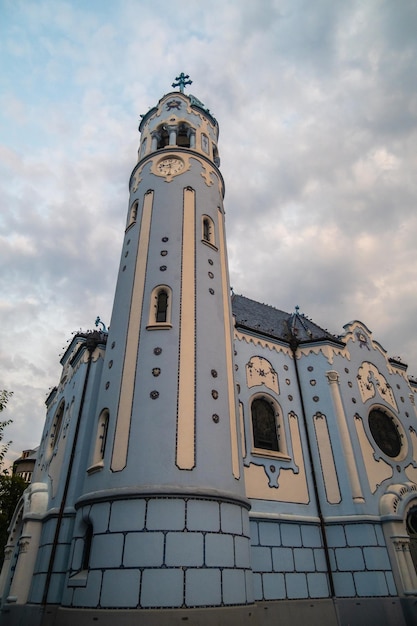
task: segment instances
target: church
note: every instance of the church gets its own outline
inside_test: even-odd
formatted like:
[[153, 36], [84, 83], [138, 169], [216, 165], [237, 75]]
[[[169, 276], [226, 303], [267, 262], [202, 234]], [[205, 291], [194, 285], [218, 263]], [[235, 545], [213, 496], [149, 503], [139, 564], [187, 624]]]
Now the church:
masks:
[[75, 333], [62, 358], [60, 380], [46, 399], [46, 418], [32, 479], [14, 514], [0, 579], [2, 625], [7, 626], [106, 626], [245, 625], [408, 626], [417, 622], [417, 381], [407, 376], [407, 365], [389, 356], [363, 321], [350, 321], [336, 337], [299, 312], [288, 313], [231, 292], [225, 235], [224, 184], [220, 168], [218, 123], [204, 103], [184, 92], [190, 78], [181, 73], [169, 92], [141, 118], [138, 160], [130, 177], [127, 215], [110, 328], [97, 320], [95, 330]]

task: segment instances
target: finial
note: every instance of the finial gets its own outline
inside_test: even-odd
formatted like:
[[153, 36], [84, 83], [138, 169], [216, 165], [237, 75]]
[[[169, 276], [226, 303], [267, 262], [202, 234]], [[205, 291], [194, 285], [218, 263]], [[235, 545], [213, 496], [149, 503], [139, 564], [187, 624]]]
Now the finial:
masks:
[[299, 307], [300, 309], [299, 305], [296, 305], [295, 308], [295, 312], [297, 316], [299, 313]]
[[189, 75], [186, 75], [182, 72], [179, 76], [175, 78], [175, 81], [179, 81], [177, 82], [172, 83], [172, 88], [179, 87], [180, 93], [184, 93], [184, 88], [187, 84], [190, 85], [192, 84], [192, 81], [187, 79], [189, 79]]
[[98, 315], [95, 321], [95, 326], [98, 327], [100, 323], [102, 326], [102, 332], [107, 333], [108, 331], [105, 325], [101, 320], [99, 316]]

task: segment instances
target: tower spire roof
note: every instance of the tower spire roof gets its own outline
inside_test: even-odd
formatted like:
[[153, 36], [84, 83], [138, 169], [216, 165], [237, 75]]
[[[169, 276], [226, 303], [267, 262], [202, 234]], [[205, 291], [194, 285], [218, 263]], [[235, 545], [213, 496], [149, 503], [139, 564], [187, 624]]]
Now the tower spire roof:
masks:
[[184, 89], [186, 85], [191, 85], [193, 81], [189, 79], [189, 75], [185, 75], [182, 71], [181, 73], [177, 78], [176, 76], [175, 81], [178, 81], [171, 84], [173, 88], [178, 87], [181, 93], [184, 93]]

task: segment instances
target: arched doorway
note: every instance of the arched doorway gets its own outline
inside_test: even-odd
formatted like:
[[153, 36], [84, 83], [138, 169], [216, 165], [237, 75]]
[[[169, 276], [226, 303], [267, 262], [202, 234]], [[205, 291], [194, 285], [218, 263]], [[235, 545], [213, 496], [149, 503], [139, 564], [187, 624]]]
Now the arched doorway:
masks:
[[406, 526], [407, 532], [410, 538], [410, 552], [416, 573], [417, 575], [417, 504], [409, 510], [406, 521]]

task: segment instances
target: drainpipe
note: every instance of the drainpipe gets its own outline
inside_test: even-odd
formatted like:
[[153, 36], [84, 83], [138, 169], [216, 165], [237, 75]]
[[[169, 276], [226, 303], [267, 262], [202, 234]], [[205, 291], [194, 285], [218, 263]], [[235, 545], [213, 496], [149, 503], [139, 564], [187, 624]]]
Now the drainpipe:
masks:
[[72, 446], [62, 498], [59, 510], [48, 568], [42, 600], [42, 605], [46, 605], [53, 569], [58, 544], [58, 540], [61, 527], [72, 474], [72, 469], [74, 462], [80, 427], [82, 414], [85, 400], [88, 383], [92, 360], [92, 356], [95, 349], [99, 342], [99, 338], [94, 335], [97, 333], [92, 333], [92, 336], [87, 337], [86, 346], [89, 353], [88, 358], [87, 367], [77, 419]]
[[298, 344], [297, 340], [290, 330], [290, 346], [292, 351], [296, 376], [297, 384], [301, 405], [302, 418], [303, 420], [306, 437], [308, 456], [311, 469], [311, 473], [318, 514], [323, 542], [330, 591], [331, 597], [335, 597], [335, 593], [333, 575], [331, 567], [328, 543], [327, 542], [326, 529], [321, 507], [317, 482], [316, 470], [313, 461], [312, 449], [307, 425], [307, 421], [303, 396], [297, 361], [297, 352]]

